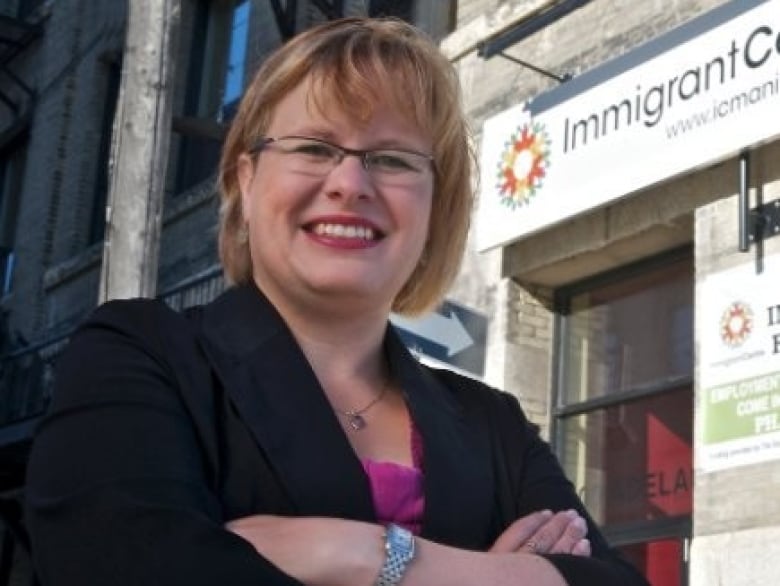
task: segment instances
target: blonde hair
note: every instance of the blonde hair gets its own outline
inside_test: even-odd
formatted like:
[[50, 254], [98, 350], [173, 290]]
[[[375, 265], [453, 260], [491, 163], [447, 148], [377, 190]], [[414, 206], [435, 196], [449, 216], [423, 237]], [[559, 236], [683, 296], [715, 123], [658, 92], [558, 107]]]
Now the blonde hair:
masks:
[[472, 168], [474, 157], [466, 121], [461, 108], [458, 80], [454, 69], [432, 41], [416, 28], [399, 20], [349, 18], [326, 23], [301, 33], [271, 55], [258, 70], [245, 92], [224, 144], [219, 169], [218, 188], [221, 199], [219, 239], [219, 254], [228, 282], [244, 283], [252, 280], [252, 263], [245, 231], [237, 173], [237, 161], [267, 129], [276, 105], [306, 79], [316, 88], [309, 98], [322, 113], [333, 106], [367, 121], [377, 103], [382, 101], [412, 122], [432, 140], [434, 162], [434, 189], [427, 241], [418, 264], [394, 300], [393, 311], [409, 315], [422, 313], [439, 303], [458, 272], [466, 243], [473, 203]]

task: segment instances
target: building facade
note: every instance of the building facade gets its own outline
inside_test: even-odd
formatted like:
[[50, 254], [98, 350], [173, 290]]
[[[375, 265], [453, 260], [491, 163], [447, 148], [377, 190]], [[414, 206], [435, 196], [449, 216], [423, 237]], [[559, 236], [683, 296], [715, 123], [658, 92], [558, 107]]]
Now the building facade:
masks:
[[[438, 354], [410, 329], [409, 343], [426, 359], [455, 367], [515, 394], [552, 444], [581, 495], [609, 537], [644, 570], [654, 586], [772, 584], [780, 532], [780, 508], [772, 497], [780, 469], [780, 240], [780, 118], [780, 6], [777, 0], [688, 0], [637, 2], [618, 0], [182, 0], [174, 70], [173, 117], [159, 262], [158, 294], [176, 309], [212, 299], [224, 286], [217, 263], [214, 176], [221, 141], [247, 79], [269, 52], [299, 31], [324, 20], [352, 14], [391, 14], [414, 22], [437, 39], [458, 70], [481, 164], [478, 207], [464, 269], [447, 298], [448, 308], [476, 316], [484, 328], [457, 348]], [[34, 427], [48, 404], [56, 359], [74, 328], [97, 303], [109, 178], [111, 134], [121, 77], [128, 3], [81, 0], [0, 0], [0, 264], [3, 290], [0, 371], [0, 584], [33, 584], [20, 512], [26, 454]]]
[[[25, 464], [32, 434], [50, 399], [56, 360], [74, 329], [98, 302], [110, 173], [112, 129], [120, 91], [128, 12], [128, 1], [95, 2], [91, 0], [0, 0], [0, 317], [0, 584], [34, 584], [21, 514]], [[267, 54], [299, 31], [326, 20], [351, 15], [391, 15], [413, 21], [439, 39], [454, 29], [455, 3], [430, 0], [181, 0], [175, 55], [170, 148], [165, 184], [157, 293], [177, 309], [212, 299], [224, 288], [216, 252], [217, 203], [213, 187], [221, 142], [247, 80]]]
[[776, 582], [780, 512], [773, 499], [780, 470], [778, 435], [780, 416], [780, 309], [780, 227], [780, 2], [699, 0], [636, 3], [619, 0], [490, 2], [460, 1], [457, 28], [441, 45], [459, 71], [481, 161], [480, 197], [467, 267], [451, 296], [489, 314], [486, 380], [514, 392], [547, 432], [572, 481], [610, 539], [640, 566], [654, 585], [769, 584]]

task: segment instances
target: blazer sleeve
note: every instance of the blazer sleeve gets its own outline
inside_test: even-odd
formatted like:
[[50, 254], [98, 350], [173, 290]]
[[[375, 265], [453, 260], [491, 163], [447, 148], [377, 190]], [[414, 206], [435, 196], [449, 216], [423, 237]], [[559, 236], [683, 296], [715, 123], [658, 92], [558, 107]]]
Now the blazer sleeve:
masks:
[[41, 586], [135, 586], [151, 584], [193, 586], [213, 584], [291, 586], [300, 584], [257, 554], [250, 544], [224, 529], [220, 503], [211, 485], [204, 442], [184, 397], [189, 390], [180, 388], [182, 379], [171, 365], [171, 336], [188, 336], [186, 321], [155, 301], [112, 302], [100, 308], [74, 337], [59, 363], [52, 408], [37, 432], [29, 461], [26, 489], [26, 523], [30, 534], [35, 567]]
[[[570, 586], [589, 586], [596, 584], [603, 586], [650, 586], [638, 570], [626, 561], [618, 551], [610, 547], [577, 495], [573, 485], [567, 478], [550, 446], [538, 435], [538, 428], [527, 419], [514, 396], [501, 392], [505, 403], [501, 411], [503, 420], [499, 428], [504, 436], [500, 441], [503, 445], [502, 451], [505, 461], [502, 465], [510, 467], [504, 476], [511, 479], [510, 484], [514, 493], [508, 497], [514, 499], [518, 518], [535, 511], [547, 509], [555, 511], [574, 509], [587, 521], [592, 553], [590, 557], [555, 554], [544, 555], [557, 568]], [[508, 490], [506, 485], [498, 490]]]

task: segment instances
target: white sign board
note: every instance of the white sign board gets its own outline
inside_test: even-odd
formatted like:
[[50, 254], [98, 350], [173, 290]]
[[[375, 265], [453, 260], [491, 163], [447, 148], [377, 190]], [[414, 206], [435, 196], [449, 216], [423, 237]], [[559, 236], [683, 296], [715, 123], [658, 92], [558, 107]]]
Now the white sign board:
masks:
[[761, 272], [751, 263], [706, 277], [698, 287], [697, 320], [699, 327], [698, 441], [696, 467], [706, 472], [780, 458], [780, 253], [764, 258]]
[[476, 231], [478, 249], [484, 250], [508, 243], [666, 179], [731, 156], [747, 147], [780, 137], [780, 0], [735, 0], [615, 60], [570, 81], [524, 105], [518, 105], [484, 122], [481, 153], [481, 189]]

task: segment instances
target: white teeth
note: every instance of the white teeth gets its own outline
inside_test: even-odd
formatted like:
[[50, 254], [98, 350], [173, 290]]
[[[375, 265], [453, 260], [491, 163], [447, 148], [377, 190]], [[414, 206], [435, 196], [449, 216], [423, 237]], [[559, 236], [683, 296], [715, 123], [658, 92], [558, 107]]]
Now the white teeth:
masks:
[[313, 230], [316, 234], [329, 236], [339, 238], [370, 240], [374, 240], [374, 230], [368, 227], [351, 225], [331, 224], [323, 224], [319, 223], [314, 226]]

